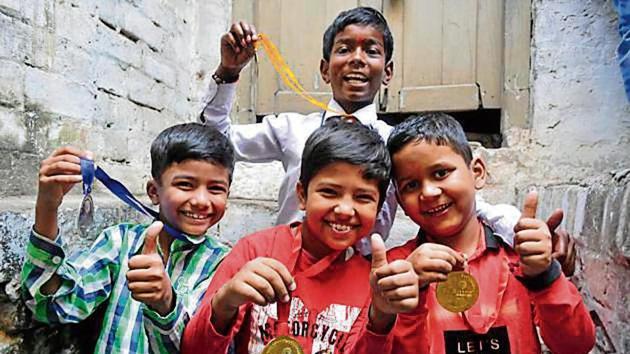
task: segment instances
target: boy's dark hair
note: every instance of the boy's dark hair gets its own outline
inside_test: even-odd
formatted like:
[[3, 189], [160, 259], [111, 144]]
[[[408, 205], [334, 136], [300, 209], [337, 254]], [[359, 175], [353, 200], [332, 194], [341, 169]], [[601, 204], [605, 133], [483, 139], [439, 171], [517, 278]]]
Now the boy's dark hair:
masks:
[[203, 160], [211, 163], [220, 165], [226, 169], [231, 183], [234, 166], [234, 153], [233, 148], [228, 139], [215, 128], [210, 126], [197, 123], [184, 123], [167, 128], [160, 133], [151, 144], [151, 173], [153, 178], [159, 181], [164, 171], [173, 163], [179, 163], [185, 160]]
[[368, 7], [358, 7], [340, 12], [331, 25], [325, 31], [323, 37], [323, 57], [326, 61], [330, 61], [330, 56], [333, 46], [335, 37], [338, 33], [343, 31], [346, 27], [353, 24], [358, 25], [370, 26], [380, 31], [383, 35], [386, 63], [391, 60], [393, 53], [394, 41], [390, 30], [386, 20], [382, 14], [378, 10]]
[[325, 124], [314, 131], [306, 141], [302, 156], [300, 181], [306, 192], [309, 183], [318, 172], [330, 164], [337, 162], [344, 162], [358, 166], [362, 169], [362, 178], [378, 181], [379, 196], [378, 207], [380, 208], [384, 202], [389, 181], [391, 166], [391, 160], [384, 143], [378, 132], [362, 124], [340, 120], [328, 120]]
[[469, 164], [472, 160], [472, 152], [470, 146], [460, 123], [451, 116], [446, 113], [428, 113], [410, 117], [395, 127], [391, 133], [387, 143], [387, 147], [391, 156], [398, 152], [409, 142], [426, 142], [438, 145], [449, 146]]

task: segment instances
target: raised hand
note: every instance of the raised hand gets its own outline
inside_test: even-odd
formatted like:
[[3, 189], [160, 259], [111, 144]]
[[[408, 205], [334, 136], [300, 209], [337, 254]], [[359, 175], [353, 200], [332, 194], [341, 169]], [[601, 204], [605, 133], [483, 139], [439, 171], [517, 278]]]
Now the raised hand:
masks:
[[292, 276], [287, 268], [280, 262], [274, 259], [261, 257], [250, 261], [244, 265], [238, 273], [229, 281], [220, 288], [212, 299], [212, 306], [213, 312], [212, 321], [216, 329], [223, 332], [237, 312], [240, 306], [250, 302], [261, 306], [280, 301], [286, 303], [290, 300], [289, 292], [296, 290], [296, 285]]
[[417, 307], [419, 294], [417, 277], [411, 264], [405, 260], [397, 260], [391, 263], [387, 261], [385, 245], [380, 235], [374, 234], [371, 239], [372, 253], [372, 257], [370, 277], [370, 284], [372, 292], [372, 304], [370, 308], [370, 320], [371, 328], [377, 332], [383, 332], [392, 326], [398, 313], [411, 311]]
[[164, 317], [173, 309], [175, 300], [171, 282], [166, 272], [163, 260], [159, 254], [157, 248], [158, 237], [163, 225], [161, 221], [156, 221], [147, 228], [144, 243], [141, 254], [133, 256], [128, 263], [129, 270], [126, 275], [128, 283], [127, 285], [134, 299], [144, 303]]
[[417, 275], [418, 281], [420, 288], [424, 288], [432, 282], [437, 282], [446, 281], [448, 274], [455, 269], [463, 267], [465, 261], [463, 255], [449, 247], [444, 245], [433, 243], [424, 243], [418, 247], [406, 258], [411, 263]]
[[241, 71], [249, 62], [253, 57], [255, 53], [255, 43], [258, 39], [258, 35], [254, 26], [243, 21], [232, 24], [229, 31], [222, 36], [220, 41], [221, 51], [221, 62], [219, 67], [216, 72], [218, 76], [226, 80], [231, 81], [237, 79]]
[[523, 275], [527, 277], [535, 277], [548, 269], [552, 261], [552, 243], [550, 231], [546, 223], [539, 219], [535, 219], [538, 200], [538, 196], [536, 192], [532, 191], [526, 195], [521, 216], [515, 227], [514, 249], [520, 257], [520, 264]]
[[64, 197], [73, 186], [82, 181], [80, 162], [80, 158], [84, 158], [93, 159], [92, 153], [70, 146], [66, 146], [57, 149], [47, 158], [41, 162], [40, 167], [38, 181], [38, 193], [37, 197], [35, 223], [34, 228], [40, 234], [52, 239], [57, 235], [57, 209], [61, 204]]

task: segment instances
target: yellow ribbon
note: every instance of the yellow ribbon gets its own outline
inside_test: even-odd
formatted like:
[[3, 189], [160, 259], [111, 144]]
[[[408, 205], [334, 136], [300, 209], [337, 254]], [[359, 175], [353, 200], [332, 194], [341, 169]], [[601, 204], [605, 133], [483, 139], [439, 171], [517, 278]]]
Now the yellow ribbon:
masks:
[[256, 43], [256, 48], [258, 48], [261, 44], [275, 70], [280, 76], [285, 85], [301, 97], [310, 103], [326, 111], [328, 111], [345, 116], [349, 116], [344, 112], [342, 112], [331, 110], [326, 103], [321, 102], [307, 92], [299, 82], [295, 75], [289, 67], [273, 42], [264, 34], [258, 34], [259, 39]]

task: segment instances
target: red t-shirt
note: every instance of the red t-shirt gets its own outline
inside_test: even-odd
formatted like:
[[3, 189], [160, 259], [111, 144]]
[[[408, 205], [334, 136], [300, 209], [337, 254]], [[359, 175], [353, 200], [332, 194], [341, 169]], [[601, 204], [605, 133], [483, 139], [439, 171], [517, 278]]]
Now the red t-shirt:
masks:
[[[291, 294], [290, 307], [284, 317], [288, 319], [288, 334], [299, 342], [306, 353], [356, 353], [375, 352], [381, 354], [386, 337], [373, 334], [365, 336], [370, 295], [369, 279], [370, 263], [358, 254], [341, 254], [331, 265], [315, 275], [307, 276], [301, 274], [317, 261], [298, 246], [299, 255], [294, 267], [289, 264], [296, 245], [294, 233], [288, 225], [283, 225], [255, 233], [240, 240], [218, 268], [199, 309], [186, 327], [182, 341], [182, 353], [226, 353], [230, 340], [234, 339], [237, 353], [261, 353], [265, 345], [277, 336], [278, 306], [274, 303], [263, 307], [250, 303], [242, 306], [227, 336], [217, 333], [210, 320], [212, 311], [211, 299], [219, 288], [228, 281], [249, 261], [259, 257], [275, 258], [292, 271], [297, 287]], [[280, 305], [280, 309], [289, 307]]]
[[[417, 353], [540, 353], [541, 349], [536, 326], [538, 326], [543, 340], [553, 353], [587, 353], [595, 344], [594, 325], [577, 289], [562, 274], [557, 263], [552, 266], [556, 273], [544, 283], [551, 270], [535, 280], [544, 285], [541, 289], [531, 290], [517, 277], [519, 256], [491, 232], [487, 226], [477, 250], [468, 260], [467, 271], [476, 278], [479, 286], [479, 297], [475, 305], [463, 313], [453, 313], [446, 310], [437, 302], [434, 282], [421, 292], [420, 304], [413, 313], [400, 314], [393, 330], [394, 337], [391, 352], [396, 354]], [[387, 252], [389, 260], [405, 259], [424, 239], [421, 236]]]

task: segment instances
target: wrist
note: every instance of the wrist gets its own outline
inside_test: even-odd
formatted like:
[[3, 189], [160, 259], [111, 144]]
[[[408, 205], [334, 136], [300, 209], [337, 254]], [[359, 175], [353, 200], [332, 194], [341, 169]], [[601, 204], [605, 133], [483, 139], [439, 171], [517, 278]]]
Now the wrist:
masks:
[[368, 315], [369, 323], [369, 329], [374, 332], [378, 334], [384, 334], [389, 332], [392, 328], [396, 320], [397, 315], [386, 313], [381, 311], [372, 303], [370, 306]]
[[216, 70], [212, 76], [217, 84], [234, 83], [234, 82], [238, 81], [240, 74], [241, 68], [230, 68], [226, 67], [221, 64]]

